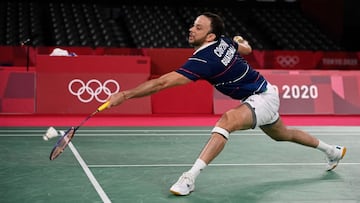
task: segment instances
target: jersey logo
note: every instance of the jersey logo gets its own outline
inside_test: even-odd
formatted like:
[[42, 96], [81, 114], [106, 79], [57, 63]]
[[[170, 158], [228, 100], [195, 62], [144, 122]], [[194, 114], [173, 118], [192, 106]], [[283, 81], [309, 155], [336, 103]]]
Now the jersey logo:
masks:
[[[236, 49], [228, 44], [222, 39], [221, 39], [219, 44], [214, 50], [215, 56], [216, 54], [219, 58], [223, 58], [221, 59], [221, 63], [225, 66], [226, 66], [230, 63], [234, 56], [236, 52]], [[226, 50], [226, 54], [225, 52]]]

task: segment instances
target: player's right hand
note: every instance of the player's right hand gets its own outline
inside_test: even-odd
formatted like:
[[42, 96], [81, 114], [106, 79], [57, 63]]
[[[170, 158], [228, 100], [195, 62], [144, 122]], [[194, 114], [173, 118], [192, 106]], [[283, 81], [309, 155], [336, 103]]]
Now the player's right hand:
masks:
[[234, 36], [233, 39], [235, 42], [240, 43], [244, 42], [243, 36], [242, 38], [241, 36], [237, 35], [238, 36]]
[[125, 93], [123, 91], [119, 91], [121, 92], [118, 92], [110, 96], [110, 98], [108, 100], [109, 103], [108, 108], [110, 108], [114, 106], [116, 106], [122, 103], [126, 100]]

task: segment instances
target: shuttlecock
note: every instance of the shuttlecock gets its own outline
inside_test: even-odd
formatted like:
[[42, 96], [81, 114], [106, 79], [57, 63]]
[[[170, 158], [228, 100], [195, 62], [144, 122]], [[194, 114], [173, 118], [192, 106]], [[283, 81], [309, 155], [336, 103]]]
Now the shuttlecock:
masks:
[[43, 137], [44, 140], [46, 141], [50, 139], [58, 136], [58, 131], [53, 127], [49, 127], [46, 132], [44, 136]]

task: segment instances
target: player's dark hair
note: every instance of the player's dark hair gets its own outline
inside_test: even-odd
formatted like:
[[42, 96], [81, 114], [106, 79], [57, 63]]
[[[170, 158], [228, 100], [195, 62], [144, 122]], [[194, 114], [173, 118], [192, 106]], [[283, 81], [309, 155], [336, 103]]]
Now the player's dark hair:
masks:
[[223, 21], [221, 17], [218, 15], [214, 13], [209, 12], [205, 12], [200, 15], [203, 15], [209, 18], [211, 22], [211, 33], [214, 33], [216, 36], [215, 40], [217, 40], [223, 35], [225, 30], [225, 26]]

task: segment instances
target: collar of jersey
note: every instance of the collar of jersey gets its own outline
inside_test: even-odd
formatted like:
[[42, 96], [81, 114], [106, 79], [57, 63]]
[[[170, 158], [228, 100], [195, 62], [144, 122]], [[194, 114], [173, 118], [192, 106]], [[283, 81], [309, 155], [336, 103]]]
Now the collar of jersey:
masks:
[[204, 45], [203, 45], [192, 54], [194, 55], [201, 50], [204, 49], [209, 46], [216, 43], [218, 41], [215, 41], [208, 43]]

